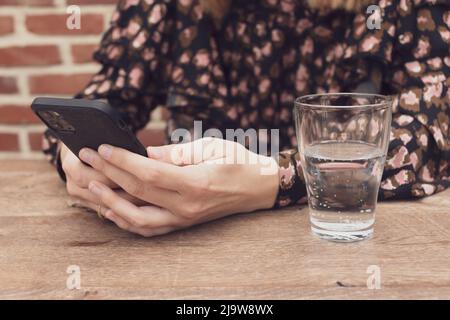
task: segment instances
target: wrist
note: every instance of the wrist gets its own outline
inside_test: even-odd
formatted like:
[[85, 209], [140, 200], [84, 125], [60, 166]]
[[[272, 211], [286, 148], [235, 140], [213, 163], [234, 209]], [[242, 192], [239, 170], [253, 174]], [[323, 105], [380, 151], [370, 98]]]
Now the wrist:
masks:
[[261, 205], [256, 209], [268, 209], [272, 208], [275, 204], [277, 198], [279, 187], [279, 169], [277, 161], [271, 157], [259, 155], [259, 172], [258, 172], [260, 180], [258, 184], [257, 184], [259, 192], [258, 193], [258, 203]]

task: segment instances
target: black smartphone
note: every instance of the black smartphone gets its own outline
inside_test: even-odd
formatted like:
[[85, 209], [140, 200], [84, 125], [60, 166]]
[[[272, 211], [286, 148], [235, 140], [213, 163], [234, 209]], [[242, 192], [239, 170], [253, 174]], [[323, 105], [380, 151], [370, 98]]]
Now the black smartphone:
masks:
[[51, 131], [59, 139], [78, 157], [80, 149], [87, 147], [96, 151], [101, 144], [107, 144], [125, 149], [143, 156], [147, 156], [147, 152], [145, 147], [140, 142], [121, 118], [118, 112], [111, 107], [105, 102], [98, 100], [70, 99], [39, 97], [32, 102], [31, 108], [41, 120]]

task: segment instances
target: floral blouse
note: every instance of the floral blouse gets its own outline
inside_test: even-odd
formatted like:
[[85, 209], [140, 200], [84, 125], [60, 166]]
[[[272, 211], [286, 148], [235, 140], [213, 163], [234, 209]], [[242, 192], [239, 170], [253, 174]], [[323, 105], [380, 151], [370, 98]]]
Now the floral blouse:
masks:
[[[381, 199], [397, 199], [418, 198], [441, 191], [450, 185], [450, 153], [449, 130], [450, 82], [450, 7], [448, 0], [382, 0], [376, 3], [381, 9], [381, 29], [370, 30], [366, 25], [367, 14], [340, 10], [328, 11], [311, 10], [302, 0], [256, 0], [234, 1], [229, 12], [220, 24], [202, 11], [199, 0], [121, 0], [94, 58], [103, 66], [77, 98], [105, 99], [120, 112], [134, 130], [139, 130], [147, 124], [151, 110], [163, 104], [171, 111], [168, 133], [178, 127], [192, 126], [193, 120], [201, 120], [204, 128], [280, 129], [280, 152], [278, 156], [280, 184], [276, 206], [283, 206], [306, 201], [306, 188], [297, 150], [292, 116], [293, 102], [296, 97], [312, 93], [353, 91], [362, 83], [376, 78], [378, 93], [394, 95], [393, 118], [389, 150], [379, 194]], [[48, 131], [45, 152], [57, 161], [57, 140]], [[373, 76], [373, 69], [379, 70], [377, 78]]]

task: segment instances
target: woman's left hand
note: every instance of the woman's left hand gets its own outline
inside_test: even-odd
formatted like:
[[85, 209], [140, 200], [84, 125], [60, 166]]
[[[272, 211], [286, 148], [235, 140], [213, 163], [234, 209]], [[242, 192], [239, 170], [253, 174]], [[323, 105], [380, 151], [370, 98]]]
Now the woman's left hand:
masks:
[[131, 195], [147, 202], [147, 206], [138, 207], [122, 197], [110, 188], [96, 180], [89, 184], [90, 191], [98, 195], [107, 209], [104, 215], [123, 229], [145, 236], [153, 236], [167, 233], [172, 231], [240, 212], [248, 212], [260, 209], [271, 208], [274, 204], [278, 189], [278, 165], [274, 159], [253, 153], [238, 143], [214, 138], [204, 138], [190, 143], [148, 148], [149, 158], [144, 157], [120, 148], [102, 145], [97, 152], [89, 149], [80, 150], [80, 158], [102, 173]]

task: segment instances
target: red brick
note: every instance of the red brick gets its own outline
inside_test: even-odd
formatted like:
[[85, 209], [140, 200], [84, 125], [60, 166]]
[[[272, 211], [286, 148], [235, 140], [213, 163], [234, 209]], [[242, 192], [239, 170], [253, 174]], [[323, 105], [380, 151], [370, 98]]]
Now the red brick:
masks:
[[92, 56], [94, 51], [97, 49], [98, 45], [96, 44], [81, 44], [79, 45], [73, 45], [71, 48], [72, 55], [74, 63], [85, 63], [92, 62], [93, 60]]
[[77, 93], [87, 85], [91, 78], [93, 74], [58, 74], [52, 75], [49, 74], [45, 75], [30, 76], [29, 80], [29, 86], [31, 94], [44, 94], [71, 95]]
[[9, 105], [0, 106], [0, 124], [33, 124], [40, 123], [39, 119], [33, 112], [29, 106]]
[[53, 4], [53, 0], [0, 0], [0, 6], [52, 6]]
[[9, 133], [0, 133], [0, 151], [19, 151], [19, 140], [17, 134]]
[[10, 67], [21, 66], [37, 66], [57, 64], [61, 63], [61, 60], [59, 52], [58, 47], [54, 45], [32, 45], [28, 46], [15, 46], [3, 48], [0, 48], [0, 66]]
[[31, 132], [29, 133], [28, 134], [29, 146], [32, 151], [37, 151], [42, 150], [42, 147], [43, 133], [39, 132]]
[[69, 15], [63, 14], [47, 14], [45, 15], [27, 15], [25, 23], [27, 29], [33, 33], [43, 35], [76, 35], [99, 34], [103, 32], [104, 28], [104, 22], [102, 14], [81, 14], [81, 22], [80, 29], [67, 29], [66, 23]]
[[5, 35], [10, 34], [14, 32], [14, 20], [12, 16], [0, 16], [0, 35]]
[[17, 93], [18, 91], [17, 83], [15, 78], [14, 77], [4, 76], [6, 77], [0, 76], [0, 94], [10, 94]]
[[117, 4], [118, 1], [116, 0], [67, 0], [67, 5], [93, 5], [112, 4]]
[[144, 146], [159, 146], [165, 144], [165, 140], [166, 136], [165, 130], [161, 129], [144, 129], [139, 132], [137, 136], [138, 138]]

